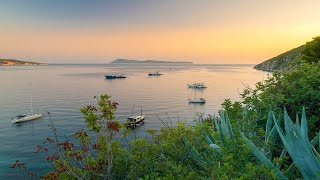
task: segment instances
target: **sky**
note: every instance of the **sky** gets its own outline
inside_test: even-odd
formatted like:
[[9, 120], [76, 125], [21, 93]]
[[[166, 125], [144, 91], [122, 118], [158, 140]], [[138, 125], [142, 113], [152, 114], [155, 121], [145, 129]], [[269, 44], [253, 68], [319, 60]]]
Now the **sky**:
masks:
[[80, 0], [0, 0], [0, 58], [10, 58], [50, 63], [106, 63], [119, 58], [144, 60], [148, 59], [182, 61], [191, 61], [195, 63], [210, 64], [256, 64], [273, 57], [293, 48], [300, 46], [314, 37], [320, 35], [320, 0], [314, 0], [303, 1], [297, 0], [194, 0]]

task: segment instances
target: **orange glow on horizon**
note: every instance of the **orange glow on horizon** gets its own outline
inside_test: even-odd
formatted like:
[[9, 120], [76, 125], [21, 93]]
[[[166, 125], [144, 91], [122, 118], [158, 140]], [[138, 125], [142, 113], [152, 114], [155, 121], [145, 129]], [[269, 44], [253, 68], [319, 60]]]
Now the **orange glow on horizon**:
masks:
[[3, 53], [2, 55], [18, 54], [22, 56], [33, 56], [44, 57], [53, 55], [71, 57], [106, 57], [100, 61], [112, 60], [117, 58], [140, 59], [148, 59], [181, 60], [193, 61], [196, 63], [249, 63], [253, 64], [258, 63], [291, 49], [301, 45], [310, 40], [314, 37], [316, 32], [309, 29], [302, 33], [303, 29], [282, 30], [269, 28], [262, 31], [256, 27], [247, 27], [235, 29], [232, 27], [221, 29], [207, 28], [189, 28], [135, 29], [129, 31], [95, 30], [97, 29], [72, 31], [27, 31], [3, 31], [0, 37], [2, 42], [0, 46]]

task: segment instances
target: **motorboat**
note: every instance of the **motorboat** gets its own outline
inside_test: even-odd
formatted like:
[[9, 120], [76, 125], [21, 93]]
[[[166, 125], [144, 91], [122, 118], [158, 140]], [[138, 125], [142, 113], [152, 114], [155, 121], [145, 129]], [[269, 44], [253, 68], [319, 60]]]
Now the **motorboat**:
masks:
[[109, 79], [123, 79], [127, 77], [122, 74], [119, 75], [109, 74], [104, 76], [106, 77], [104, 78]]
[[203, 88], [207, 88], [207, 86], [203, 83], [195, 83], [193, 84], [187, 84], [189, 88], [200, 88], [198, 89]]
[[164, 74], [161, 74], [161, 73], [157, 71], [158, 72], [149, 72], [148, 75], [151, 76], [160, 76]]

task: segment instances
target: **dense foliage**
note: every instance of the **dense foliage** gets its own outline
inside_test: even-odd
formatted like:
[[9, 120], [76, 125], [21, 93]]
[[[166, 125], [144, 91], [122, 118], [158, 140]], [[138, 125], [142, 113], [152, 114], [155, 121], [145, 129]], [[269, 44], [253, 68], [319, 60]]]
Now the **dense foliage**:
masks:
[[272, 110], [277, 114], [283, 112], [283, 108], [285, 107], [290, 115], [294, 116], [296, 112], [301, 112], [301, 108], [303, 105], [308, 113], [310, 130], [310, 135], [314, 136], [320, 129], [320, 75], [319, 51], [320, 49], [320, 37], [316, 37], [313, 41], [307, 43], [303, 49], [300, 57], [298, 58], [300, 63], [292, 63], [290, 67], [287, 71], [276, 71], [266, 80], [257, 83], [254, 88], [246, 87], [240, 95], [241, 95], [242, 100], [234, 103], [227, 99], [222, 105], [229, 113], [233, 118], [239, 118], [244, 107], [248, 110], [252, 117], [260, 121], [260, 127], [264, 127], [270, 110]]
[[320, 61], [320, 36], [313, 38], [313, 41], [307, 42], [304, 48], [301, 53], [300, 59], [308, 63], [316, 63]]
[[239, 110], [239, 106], [243, 106], [257, 113], [255, 115], [262, 117], [263, 122], [260, 123], [264, 126], [268, 112], [272, 109], [278, 114], [286, 107], [290, 115], [294, 116], [296, 112], [301, 112], [301, 106], [305, 107], [309, 117], [310, 135], [315, 135], [320, 129], [320, 102], [320, 63], [314, 63], [310, 64], [304, 63], [290, 71], [273, 73], [273, 76], [264, 81], [257, 83], [254, 89], [247, 87], [241, 95], [243, 100], [242, 102], [238, 102], [233, 105], [237, 109], [231, 109], [227, 106], [226, 109], [232, 112], [233, 111]]
[[[121, 125], [113, 119], [117, 104], [109, 100], [110, 96], [102, 95], [97, 101], [97, 106], [88, 106], [82, 109], [88, 129], [95, 133], [87, 133], [82, 130], [74, 134], [79, 143], [68, 141], [60, 142], [57, 137], [53, 126], [54, 138], [48, 138], [47, 143], [55, 145], [53, 154], [48, 155], [46, 160], [53, 161], [54, 166], [51, 172], [41, 178], [48, 179], [162, 179], [232, 179], [236, 178], [243, 179], [287, 179], [287, 177], [301, 177], [300, 171], [287, 161], [286, 154], [281, 154], [280, 158], [275, 158], [271, 155], [276, 136], [275, 129], [283, 136], [278, 124], [273, 115], [274, 127], [270, 123], [271, 119], [269, 115], [266, 132], [261, 128], [257, 128], [257, 121], [248, 119], [247, 111], [242, 113], [242, 118], [236, 120], [230, 120], [228, 114], [222, 110], [217, 117], [200, 118], [195, 127], [180, 122], [174, 127], [166, 127], [157, 131], [152, 129], [148, 131], [152, 138], [148, 139], [139, 138], [131, 141], [127, 147], [122, 147], [121, 142], [114, 138], [120, 134]], [[301, 134], [307, 134], [307, 126], [304, 114], [301, 123], [297, 122], [295, 128], [303, 127]], [[305, 150], [286, 147], [291, 156], [291, 150], [294, 149], [293, 154]], [[48, 153], [48, 148], [38, 146], [38, 152]], [[269, 163], [265, 164], [259, 163], [261, 156]], [[252, 142], [261, 146], [263, 151], [253, 145]], [[313, 154], [314, 163], [320, 163]], [[302, 144], [296, 140], [294, 146]], [[314, 143], [320, 140], [318, 135]], [[251, 151], [256, 155], [258, 159], [254, 157]], [[285, 130], [288, 137], [289, 132]], [[124, 130], [124, 135], [128, 132]], [[296, 133], [291, 130], [291, 134]], [[250, 137], [250, 141], [245, 137]], [[258, 157], [257, 152], [261, 153]]]
[[[257, 83], [254, 88], [246, 87], [241, 94], [241, 101], [236, 102], [232, 102], [228, 99], [222, 104], [224, 109], [228, 111], [232, 119], [242, 119], [242, 113], [245, 109], [248, 119], [255, 119], [257, 123], [257, 128], [264, 128], [265, 131], [268, 131], [268, 123], [270, 109], [274, 111], [276, 115], [284, 113], [284, 107], [292, 118], [293, 117], [301, 113], [301, 107], [304, 106], [308, 116], [308, 138], [319, 138], [320, 122], [320, 64], [319, 59], [320, 55], [320, 37], [316, 37], [313, 41], [307, 43], [301, 52], [301, 56], [285, 70], [276, 72], [266, 80]], [[271, 144], [269, 154], [282, 157], [286, 150], [281, 142], [278, 134], [276, 138]], [[290, 166], [282, 169], [289, 169], [286, 171], [291, 172], [290, 177], [295, 178], [302, 176], [304, 173]], [[292, 164], [293, 159], [290, 158], [286, 160], [280, 160], [287, 164]], [[286, 119], [279, 116], [278, 123]], [[262, 146], [258, 146], [263, 149], [266, 149], [266, 146]], [[300, 127], [298, 122], [296, 126]], [[298, 132], [293, 133], [297, 134]]]

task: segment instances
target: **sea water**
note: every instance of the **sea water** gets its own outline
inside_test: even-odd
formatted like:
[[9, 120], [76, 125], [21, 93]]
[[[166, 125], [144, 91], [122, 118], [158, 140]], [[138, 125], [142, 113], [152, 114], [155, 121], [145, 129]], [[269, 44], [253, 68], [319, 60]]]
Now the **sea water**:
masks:
[[[267, 73], [252, 69], [253, 65], [215, 65], [183, 64], [100, 64], [87, 64], [71, 65], [62, 64], [58, 65], [38, 66], [22, 66], [0, 67], [0, 169], [0, 179], [9, 178], [21, 178], [22, 172], [8, 167], [17, 160], [27, 163], [29, 170], [43, 175], [49, 168], [44, 159], [45, 155], [35, 153], [37, 145], [42, 143], [48, 137], [52, 137], [52, 131], [49, 126], [50, 118], [46, 113], [50, 112], [52, 121], [60, 138], [64, 140], [71, 137], [73, 133], [81, 129], [85, 129], [84, 116], [79, 112], [80, 108], [89, 105], [94, 105], [97, 101], [92, 97], [107, 93], [113, 100], [119, 103], [115, 118], [121, 122], [125, 122], [126, 118], [132, 115], [138, 115], [142, 113], [145, 117], [145, 124], [136, 129], [135, 137], [143, 137], [147, 136], [145, 132], [149, 128], [158, 129], [162, 127], [164, 122], [173, 125], [179, 120], [190, 124], [199, 112], [205, 115], [217, 113], [225, 99], [239, 100], [239, 93], [247, 86], [253, 87], [255, 83], [267, 78]], [[46, 114], [42, 119], [16, 124], [11, 124], [11, 118], [17, 115], [30, 112], [30, 102], [32, 98], [33, 112]], [[204, 82], [208, 88], [196, 90], [196, 98], [202, 97], [206, 99], [206, 104], [188, 104], [188, 98], [194, 98], [194, 90], [186, 86], [196, 82]], [[124, 74], [128, 78], [108, 80], [103, 76], [110, 73], [117, 74]], [[148, 76], [149, 71], [158, 71], [164, 75], [158, 76]]]

